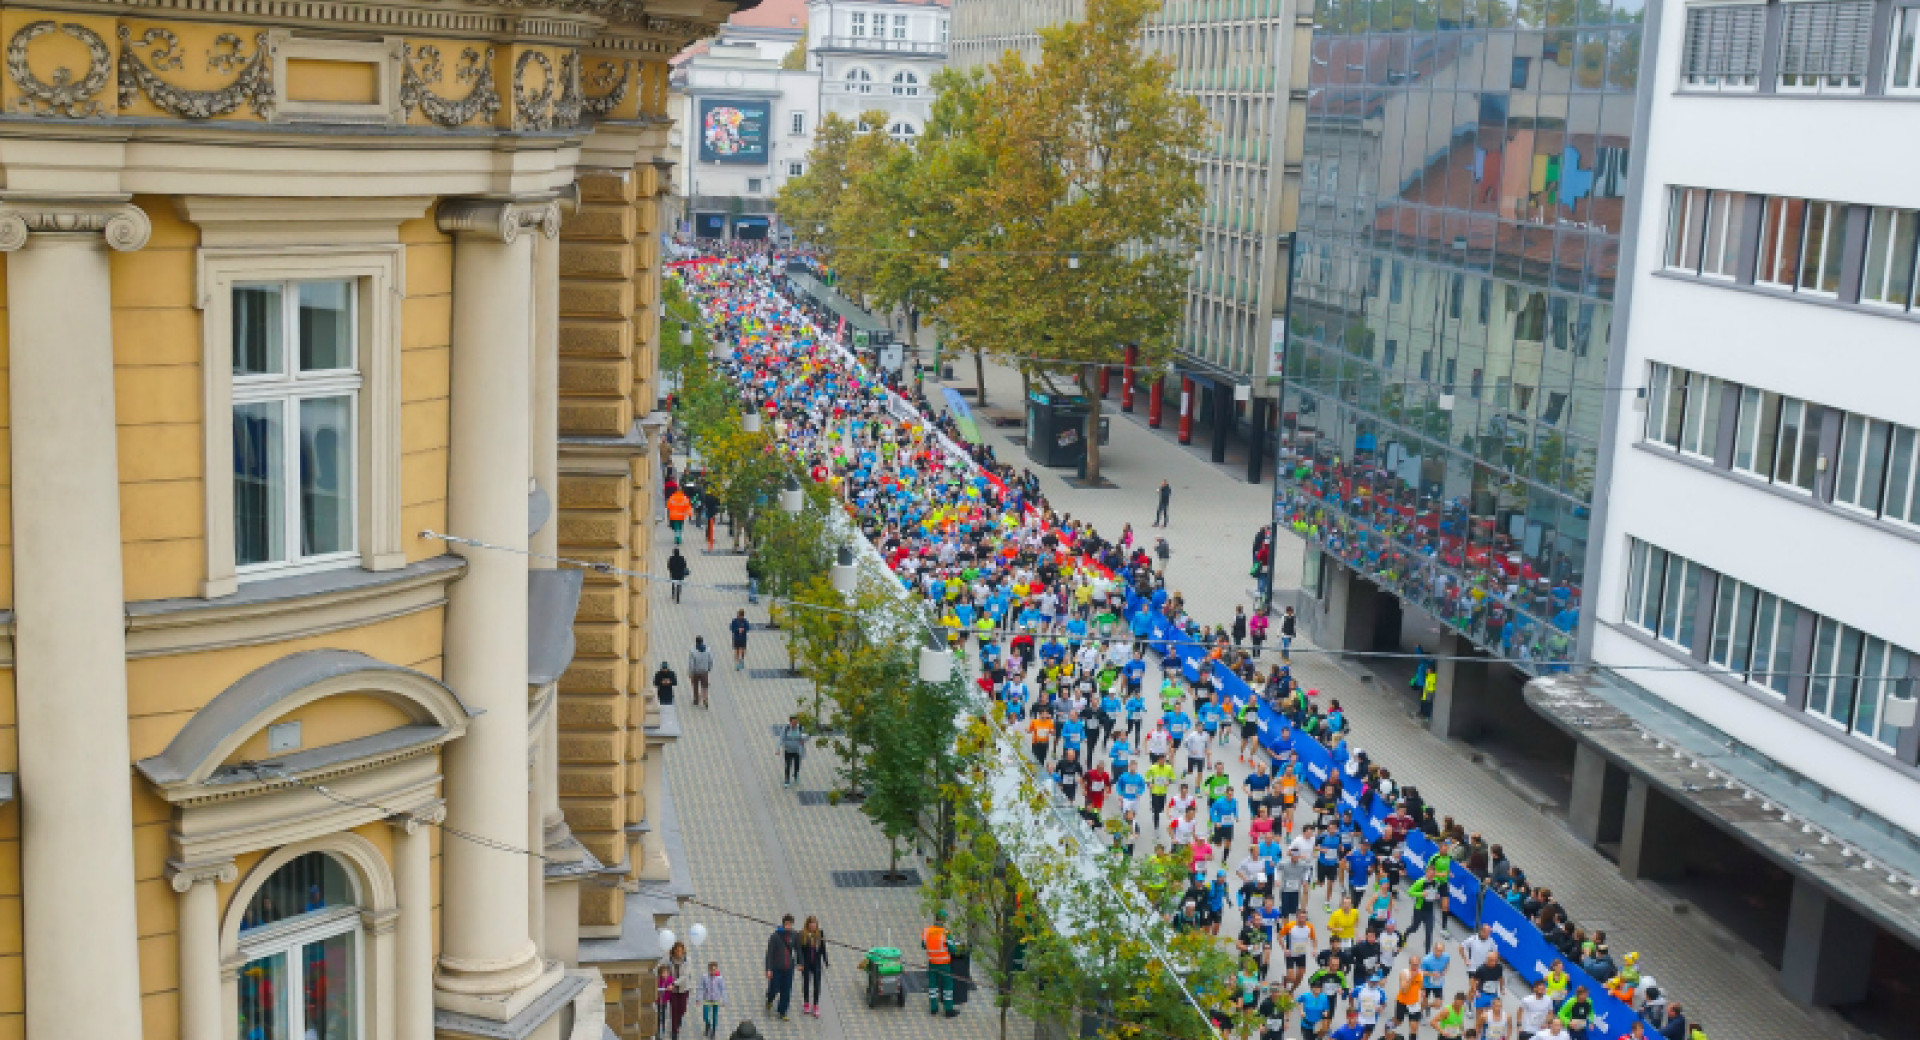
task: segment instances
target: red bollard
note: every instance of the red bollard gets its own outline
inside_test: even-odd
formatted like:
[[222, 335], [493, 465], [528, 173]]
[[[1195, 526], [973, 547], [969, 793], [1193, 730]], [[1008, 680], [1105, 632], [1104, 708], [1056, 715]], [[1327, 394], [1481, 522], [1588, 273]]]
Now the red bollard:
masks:
[[1157, 429], [1162, 427], [1164, 396], [1164, 377], [1157, 377], [1151, 384], [1149, 390], [1148, 415], [1150, 428]]
[[1121, 407], [1123, 411], [1129, 413], [1133, 412], [1136, 381], [1135, 368], [1137, 357], [1137, 346], [1130, 345], [1125, 348], [1125, 367], [1122, 374]]
[[1103, 399], [1107, 397], [1109, 389], [1110, 366], [1099, 366], [1097, 374], [1097, 388], [1098, 396]]
[[1177, 443], [1190, 444], [1192, 437], [1193, 405], [1194, 384], [1190, 378], [1181, 377], [1180, 406]]

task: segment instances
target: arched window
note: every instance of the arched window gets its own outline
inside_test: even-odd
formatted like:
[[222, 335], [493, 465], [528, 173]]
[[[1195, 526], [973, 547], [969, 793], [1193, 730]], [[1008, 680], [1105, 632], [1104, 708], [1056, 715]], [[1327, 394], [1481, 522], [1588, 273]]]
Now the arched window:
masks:
[[917, 96], [920, 88], [918, 76], [913, 71], [902, 71], [895, 74], [892, 79], [892, 91], [895, 96]]
[[888, 132], [894, 139], [902, 141], [910, 141], [918, 137], [918, 130], [912, 123], [901, 121], [891, 125]]
[[859, 68], [854, 68], [847, 72], [845, 78], [848, 92], [864, 94], [870, 93], [872, 88], [872, 77], [869, 71]]
[[256, 892], [242, 917], [239, 946], [246, 961], [239, 973], [238, 1034], [247, 1040], [355, 1040], [362, 1035], [360, 1008], [361, 916], [352, 876], [341, 863], [325, 853], [311, 852], [291, 860], [272, 874]]

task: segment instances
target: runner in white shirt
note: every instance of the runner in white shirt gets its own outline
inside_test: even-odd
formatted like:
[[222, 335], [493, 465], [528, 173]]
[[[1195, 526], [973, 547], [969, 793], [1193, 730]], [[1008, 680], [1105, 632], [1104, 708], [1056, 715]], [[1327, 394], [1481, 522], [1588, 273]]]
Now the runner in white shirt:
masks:
[[1378, 979], [1368, 980], [1354, 995], [1351, 1007], [1358, 1012], [1359, 1025], [1365, 1027], [1369, 1036], [1379, 1023], [1380, 1016], [1387, 1006], [1388, 996]]
[[1545, 982], [1535, 982], [1531, 993], [1519, 1000], [1518, 1023], [1518, 1040], [1527, 1040], [1545, 1030], [1548, 1020], [1554, 1016], [1553, 1001], [1547, 996]]
[[1183, 776], [1189, 773], [1197, 773], [1205, 775], [1211, 740], [1210, 735], [1203, 729], [1196, 725], [1187, 732], [1181, 743], [1185, 760]]
[[1164, 759], [1170, 750], [1171, 739], [1164, 726], [1160, 724], [1144, 738], [1144, 746], [1153, 761], [1159, 761]]

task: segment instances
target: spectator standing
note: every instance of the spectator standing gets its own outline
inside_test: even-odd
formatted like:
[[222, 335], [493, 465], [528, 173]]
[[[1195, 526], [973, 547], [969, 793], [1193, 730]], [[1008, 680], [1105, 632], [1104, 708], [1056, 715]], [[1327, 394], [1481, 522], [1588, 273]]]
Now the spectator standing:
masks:
[[778, 928], [769, 936], [764, 957], [767, 986], [765, 1001], [766, 1010], [775, 1013], [781, 1021], [787, 1021], [794, 972], [798, 961], [797, 936], [793, 929], [793, 915], [784, 915]]
[[1157, 505], [1153, 527], [1168, 527], [1169, 515], [1169, 510], [1172, 493], [1169, 482], [1163, 479], [1158, 490]]
[[663, 660], [659, 669], [653, 677], [653, 684], [656, 690], [656, 701], [663, 706], [670, 706], [674, 704], [678, 677], [667, 662]]
[[726, 984], [717, 962], [709, 962], [706, 974], [701, 977], [696, 988], [695, 997], [701, 1005], [702, 1019], [704, 1036], [710, 1040], [716, 1037], [721, 1009], [726, 1002]]
[[830, 966], [829, 959], [828, 942], [815, 916], [809, 915], [804, 923], [798, 939], [799, 962], [802, 977], [803, 1013], [819, 1018], [823, 975], [824, 970]]

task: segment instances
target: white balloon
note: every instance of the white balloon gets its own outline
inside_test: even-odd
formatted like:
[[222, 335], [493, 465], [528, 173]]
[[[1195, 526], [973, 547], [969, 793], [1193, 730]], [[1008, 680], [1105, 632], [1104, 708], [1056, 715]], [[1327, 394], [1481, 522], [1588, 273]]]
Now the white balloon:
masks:
[[689, 927], [688, 939], [692, 946], [696, 948], [703, 946], [708, 936], [708, 930], [704, 924], [696, 923]]
[[663, 928], [657, 931], [657, 939], [660, 949], [663, 953], [670, 952], [676, 940], [676, 935], [671, 929]]

